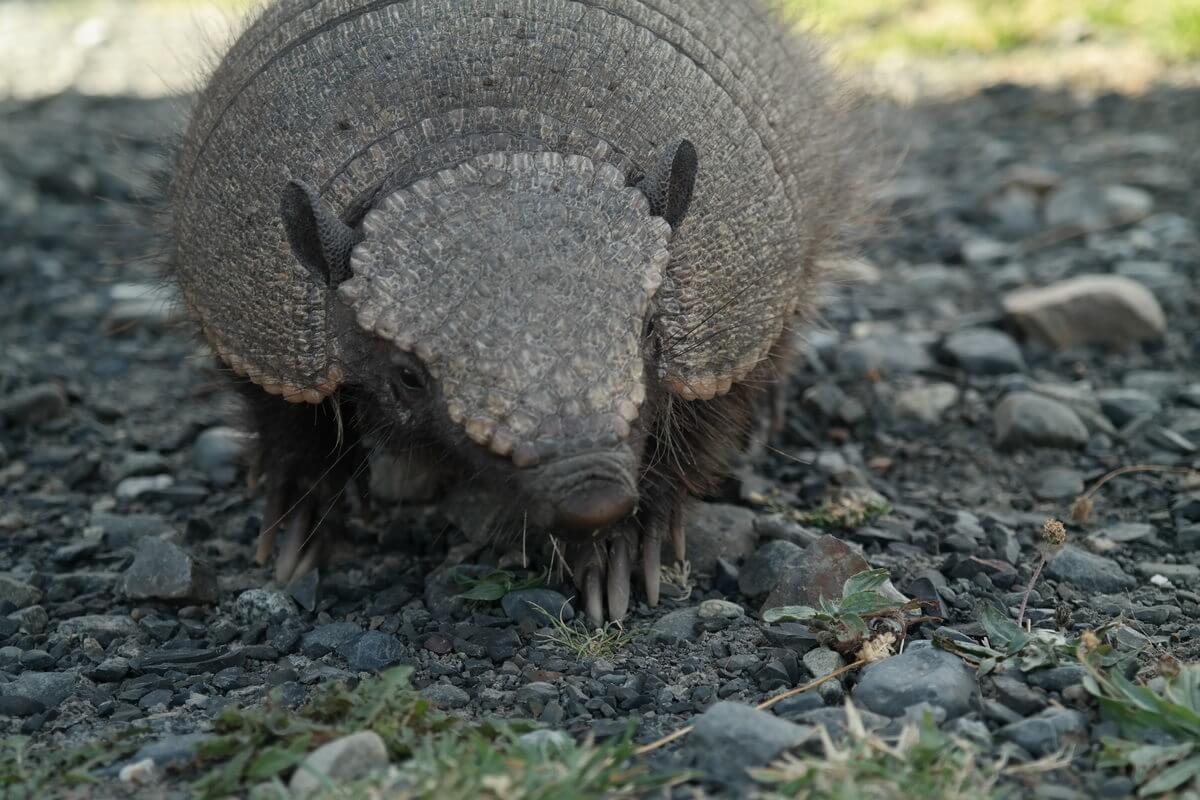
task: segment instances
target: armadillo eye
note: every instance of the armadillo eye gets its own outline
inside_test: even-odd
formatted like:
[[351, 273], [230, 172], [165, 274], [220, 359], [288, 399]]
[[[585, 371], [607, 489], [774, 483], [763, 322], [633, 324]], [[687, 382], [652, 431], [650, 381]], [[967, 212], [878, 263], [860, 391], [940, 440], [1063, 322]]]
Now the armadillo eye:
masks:
[[396, 372], [396, 378], [400, 385], [407, 390], [415, 392], [424, 390], [426, 384], [424, 378], [418, 371], [405, 367], [400, 367]]

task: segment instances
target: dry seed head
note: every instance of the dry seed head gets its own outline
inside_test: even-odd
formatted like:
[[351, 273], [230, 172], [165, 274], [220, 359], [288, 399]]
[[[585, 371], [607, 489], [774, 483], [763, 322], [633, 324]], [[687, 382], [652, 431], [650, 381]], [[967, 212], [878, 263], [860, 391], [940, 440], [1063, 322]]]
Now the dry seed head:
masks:
[[1036, 542], [1037, 549], [1042, 558], [1049, 560], [1055, 556], [1060, 551], [1067, 541], [1067, 533], [1064, 523], [1054, 518], [1047, 518], [1043, 524], [1040, 534]]
[[1078, 524], [1084, 524], [1089, 520], [1094, 507], [1094, 503], [1091, 498], [1085, 495], [1077, 496], [1071, 506], [1070, 514], [1072, 521]]
[[1099, 638], [1096, 633], [1090, 630], [1086, 630], [1081, 635], [1079, 640], [1082, 651], [1086, 654], [1093, 652], [1099, 647], [1101, 643]]

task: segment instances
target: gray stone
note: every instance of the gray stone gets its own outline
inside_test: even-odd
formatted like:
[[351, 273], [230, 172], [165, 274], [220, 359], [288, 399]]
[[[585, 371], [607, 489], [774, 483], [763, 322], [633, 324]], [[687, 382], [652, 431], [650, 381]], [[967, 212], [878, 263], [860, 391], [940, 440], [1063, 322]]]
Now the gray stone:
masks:
[[996, 691], [998, 700], [1006, 706], [1024, 716], [1035, 713], [1048, 706], [1048, 699], [1043, 692], [1038, 691], [1020, 680], [1005, 674], [997, 674], [992, 677], [992, 683]]
[[40, 704], [45, 708], [54, 708], [64, 701], [74, 690], [77, 680], [75, 674], [63, 672], [41, 672], [27, 671], [18, 676], [15, 680], [0, 685], [0, 695], [23, 698]]
[[0, 399], [0, 420], [6, 420], [19, 425], [36, 425], [56, 419], [67, 413], [69, 403], [66, 393], [60, 385], [49, 383], [40, 383], [20, 389]]
[[1084, 487], [1083, 476], [1078, 472], [1072, 469], [1063, 467], [1052, 467], [1041, 471], [1034, 476], [1032, 486], [1034, 493], [1039, 499], [1048, 500], [1069, 500], [1083, 493]]
[[1154, 417], [1161, 411], [1162, 406], [1158, 399], [1149, 393], [1137, 389], [1113, 388], [1098, 391], [1097, 396], [1104, 414], [1115, 425], [1120, 427], [1139, 417]]
[[773, 540], [760, 545], [739, 570], [738, 581], [739, 590], [748, 597], [755, 598], [773, 591], [785, 573], [792, 568], [803, 556], [804, 548], [786, 540]]
[[870, 569], [869, 565], [861, 555], [844, 542], [830, 535], [826, 535], [805, 550], [803, 557], [796, 561], [794, 567], [786, 572], [776, 589], [771, 592], [762, 606], [763, 610], [785, 606], [801, 605], [815, 606], [821, 597], [830, 598], [841, 598], [844, 581], [855, 574]]
[[[796, 714], [793, 718], [801, 722], [817, 727], [824, 727], [831, 737], [836, 739], [845, 735], [848, 727], [848, 717], [844, 707], [818, 707]], [[865, 729], [870, 732], [879, 731], [887, 727], [890, 721], [888, 717], [874, 713], [866, 709], [856, 708]]]
[[1007, 294], [1003, 301], [1006, 312], [1027, 335], [1036, 337], [1055, 347], [1064, 348], [1085, 344], [1103, 344], [1123, 346], [1146, 339], [1162, 338], [1166, 331], [1166, 317], [1158, 301], [1146, 288], [1128, 279], [1112, 275], [1088, 275], [1071, 279], [1045, 288], [1021, 290]]
[[1072, 409], [1058, 401], [1029, 392], [1019, 391], [1008, 394], [998, 405], [995, 414], [996, 436], [997, 442], [1001, 447], [1040, 446], [1070, 448], [1082, 447], [1088, 440], [1088, 429]]
[[318, 658], [336, 650], [363, 633], [362, 628], [354, 623], [346, 622], [335, 622], [317, 626], [303, 635], [301, 645], [303, 654], [311, 658]]
[[1071, 744], [1081, 744], [1086, 740], [1087, 724], [1087, 717], [1079, 712], [1063, 708], [1048, 708], [1035, 716], [1009, 724], [999, 729], [995, 734], [1000, 738], [1017, 744], [1035, 757], [1048, 755]]
[[40, 634], [46, 631], [49, 621], [49, 615], [42, 605], [34, 605], [8, 614], [8, 619], [15, 621], [22, 632], [33, 634]]
[[824, 647], [819, 647], [804, 654], [802, 658], [804, 664], [814, 679], [822, 677], [831, 673], [845, 665], [845, 661], [841, 655], [834, 651]]
[[539, 626], [544, 626], [551, 620], [571, 621], [576, 615], [568, 599], [559, 592], [543, 588], [530, 588], [510, 591], [501, 600], [501, 605], [508, 617], [518, 623], [527, 622]]
[[531, 682], [519, 688], [514, 695], [514, 701], [520, 706], [526, 709], [535, 716], [539, 716], [550, 703], [557, 702], [559, 698], [559, 691], [554, 685], [546, 682]]
[[189, 602], [201, 604], [215, 603], [219, 596], [216, 574], [213, 569], [176, 544], [161, 539], [147, 538], [137, 548], [134, 561], [124, 575], [124, 593], [130, 599], [158, 599]]
[[1136, 584], [1136, 580], [1127, 574], [1113, 561], [1107, 558], [1081, 550], [1072, 545], [1066, 545], [1046, 566], [1046, 574], [1055, 579], [1062, 580], [1089, 591], [1118, 592], [1132, 589]]
[[733, 602], [719, 599], [710, 599], [702, 602], [698, 609], [697, 614], [700, 619], [718, 619], [731, 620], [743, 617], [746, 613], [741, 606]]
[[948, 336], [941, 348], [951, 362], [968, 373], [980, 375], [998, 375], [1025, 371], [1026, 367], [1020, 348], [1010, 335], [991, 328], [972, 328], [958, 331]]
[[309, 754], [293, 773], [289, 786], [292, 797], [304, 797], [326, 793], [328, 784], [342, 785], [364, 778], [372, 773], [386, 768], [389, 762], [387, 747], [382, 738], [373, 731], [366, 730], [328, 742]]
[[687, 557], [693, 568], [705, 572], [711, 572], [718, 558], [724, 557], [733, 561], [748, 556], [753, 552], [757, 539], [754, 512], [738, 506], [707, 503], [691, 503], [686, 508], [684, 518], [686, 529], [686, 547]]
[[1026, 674], [1026, 680], [1032, 685], [1048, 691], [1056, 691], [1061, 692], [1069, 687], [1081, 684], [1086, 674], [1085, 668], [1079, 665], [1065, 665], [1034, 670]]
[[947, 383], [934, 383], [905, 389], [898, 394], [895, 401], [896, 410], [902, 415], [913, 417], [929, 423], [936, 423], [941, 419], [944, 413], [959, 402], [961, 392], [957, 386]]
[[134, 499], [146, 493], [161, 491], [174, 486], [174, 478], [169, 475], [155, 475], [151, 476], [130, 477], [120, 481], [115, 488], [115, 495], [121, 499]]
[[903, 654], [870, 664], [864, 670], [853, 692], [854, 700], [869, 710], [886, 716], [895, 717], [902, 715], [909, 706], [923, 702], [944, 709], [948, 719], [954, 719], [981, 707], [980, 692], [975, 676], [957, 656], [933, 647], [906, 650]]
[[655, 621], [651, 628], [650, 637], [656, 641], [671, 644], [693, 640], [698, 637], [697, 627], [699, 620], [698, 608], [685, 608], [672, 611]]
[[282, 617], [295, 616], [298, 612], [297, 606], [288, 594], [277, 589], [253, 588], [242, 592], [235, 601], [234, 612], [238, 620], [243, 623], [268, 623]]
[[1174, 580], [1188, 580], [1200, 578], [1200, 566], [1189, 564], [1175, 564], [1163, 562], [1138, 562], [1137, 567], [1138, 573], [1147, 576], [1159, 575]]
[[126, 615], [86, 615], [62, 620], [57, 624], [57, 635], [64, 637], [95, 638], [101, 645], [106, 646], [115, 640], [140, 637], [143, 631], [132, 618]]
[[421, 695], [442, 708], [455, 709], [464, 707], [470, 703], [470, 695], [462, 689], [450, 684], [436, 683], [428, 686], [421, 690]]
[[7, 614], [20, 609], [40, 603], [42, 598], [42, 591], [31, 585], [8, 575], [0, 574], [0, 614]]
[[1120, 184], [1098, 185], [1084, 181], [1069, 181], [1052, 193], [1046, 203], [1044, 211], [1046, 222], [1049, 226], [1067, 228], [1082, 232], [1100, 231], [1119, 225], [1135, 222], [1145, 218], [1152, 212], [1154, 204], [1152, 196], [1144, 190]]
[[368, 672], [377, 672], [404, 662], [410, 655], [402, 642], [394, 636], [380, 631], [366, 631], [361, 635], [339, 646], [338, 653], [347, 660], [349, 666], [353, 671]]
[[221, 485], [228, 485], [234, 482], [245, 453], [252, 440], [250, 435], [242, 431], [226, 426], [219, 426], [205, 430], [198, 435], [192, 447], [192, 461], [194, 466], [203, 472], [215, 483]]
[[813, 727], [798, 725], [747, 705], [727, 701], [716, 703], [695, 720], [686, 747], [691, 762], [713, 779], [726, 784], [743, 784], [749, 782], [748, 769], [767, 765], [785, 752], [802, 745], [814, 735]]
[[926, 347], [907, 336], [881, 336], [846, 344], [838, 355], [837, 364], [839, 371], [850, 376], [863, 377], [873, 374], [898, 375], [924, 371], [934, 368], [935, 364]]
[[146, 451], [133, 451], [125, 454], [115, 467], [113, 471], [113, 476], [116, 481], [121, 482], [128, 478], [134, 477], [159, 475], [168, 472], [170, 468], [170, 463], [161, 453]]

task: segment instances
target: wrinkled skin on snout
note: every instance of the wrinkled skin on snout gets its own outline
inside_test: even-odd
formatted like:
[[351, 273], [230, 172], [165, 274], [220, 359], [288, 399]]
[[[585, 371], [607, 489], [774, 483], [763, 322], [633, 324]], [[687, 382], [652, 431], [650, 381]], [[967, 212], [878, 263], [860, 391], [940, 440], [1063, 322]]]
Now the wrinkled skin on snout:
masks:
[[[696, 166], [695, 151], [684, 141], [636, 184], [614, 167], [550, 153], [485, 155], [383, 197], [353, 227], [333, 216], [306, 185], [290, 183], [283, 202], [284, 225], [296, 257], [335, 292], [334, 330], [344, 374], [341, 392], [355, 400], [358, 425], [403, 460], [438, 475], [450, 486], [476, 485], [489, 490], [515, 531], [532, 528], [560, 541], [593, 620], [604, 618], [604, 583], [609, 617], [622, 618], [629, 606], [631, 561], [638, 551], [636, 517], [641, 499], [641, 475], [654, 413], [645, 401], [659, 392], [654, 317], [660, 290], [668, 279], [670, 235], [685, 215]], [[651, 603], [658, 601], [658, 540], [643, 547], [643, 576]]]

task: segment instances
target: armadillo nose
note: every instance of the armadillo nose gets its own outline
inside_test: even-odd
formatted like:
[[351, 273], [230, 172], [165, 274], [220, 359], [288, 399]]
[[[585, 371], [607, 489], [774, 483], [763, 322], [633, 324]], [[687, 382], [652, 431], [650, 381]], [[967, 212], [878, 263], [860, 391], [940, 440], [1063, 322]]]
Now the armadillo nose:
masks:
[[632, 513], [637, 503], [637, 494], [621, 483], [608, 480], [592, 480], [576, 488], [556, 505], [555, 527], [563, 531], [584, 533], [607, 527], [620, 521]]

